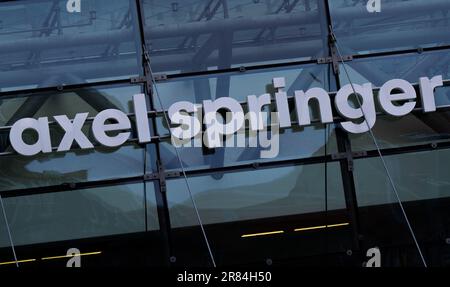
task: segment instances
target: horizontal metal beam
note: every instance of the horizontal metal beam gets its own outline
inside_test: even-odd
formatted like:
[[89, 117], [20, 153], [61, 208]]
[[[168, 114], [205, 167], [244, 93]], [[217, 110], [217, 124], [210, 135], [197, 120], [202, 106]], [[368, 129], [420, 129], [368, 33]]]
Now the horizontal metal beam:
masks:
[[[212, 76], [226, 73], [237, 72], [248, 71], [258, 70], [271, 68], [279, 68], [312, 64], [316, 64], [318, 59], [304, 60], [284, 62], [280, 62], [269, 64], [258, 64], [242, 67], [238, 67], [214, 70], [208, 70], [170, 74], [166, 75], [169, 80], [171, 79], [198, 76]], [[106, 85], [125, 84], [130, 82], [130, 78], [127, 76], [124, 78], [116, 80], [111, 80], [71, 84], [30, 89], [30, 88], [18, 90], [14, 89], [7, 91], [0, 91], [0, 97], [15, 96], [22, 94], [27, 94], [51, 91], [72, 90], [85, 87], [91, 87], [101, 85]], [[72, 65], [70, 71], [76, 74], [82, 74], [88, 76], [96, 77], [101, 73], [109, 73], [110, 76], [121, 76], [125, 73], [134, 74], [135, 64], [129, 61], [123, 59], [119, 60], [115, 59], [114, 65], [120, 66], [121, 70], [116, 72], [105, 64], [101, 63], [94, 67], [98, 69], [89, 68], [95, 65], [86, 65], [84, 69], [82, 65], [77, 66], [76, 64]], [[31, 79], [36, 82], [44, 80], [48, 77], [48, 68], [43, 67], [38, 69], [34, 68], [21, 71], [0, 72], [0, 85], [6, 86], [1, 80], [6, 80], [6, 85], [12, 86], [16, 85], [19, 86], [24, 84], [22, 77]], [[405, 55], [409, 54], [413, 55], [419, 53], [425, 55], [430, 52], [437, 52], [446, 50], [450, 50], [450, 45], [442, 45], [444, 46], [419, 48], [377, 52], [366, 54], [358, 54], [352, 55], [353, 59], [368, 59], [376, 57], [397, 56]], [[177, 63], [173, 63], [173, 70], [176, 70]]]
[[[0, 195], [4, 198], [25, 196], [28, 195], [61, 192], [91, 188], [120, 185], [139, 182], [143, 183], [147, 181], [157, 179], [159, 175], [146, 174], [139, 176], [126, 177], [118, 179], [109, 179], [85, 182], [64, 183], [57, 185], [34, 187], [11, 190], [6, 190], [0, 191]], [[205, 168], [185, 171], [187, 176], [191, 177], [202, 176], [210, 176], [214, 173], [229, 173], [256, 170], [289, 166], [307, 165], [334, 162], [338, 162], [347, 159], [333, 159], [331, 155], [306, 158], [294, 159], [277, 160], [269, 162], [257, 162], [239, 165], [210, 168]], [[450, 141], [445, 142], [440, 142], [411, 146], [383, 149], [381, 151], [384, 156], [392, 156], [400, 154], [408, 153], [450, 149]], [[361, 160], [365, 158], [379, 157], [378, 150], [371, 150], [364, 153], [364, 156], [358, 156], [356, 160]], [[183, 176], [181, 171], [170, 169], [167, 174], [172, 178], [177, 178]]]

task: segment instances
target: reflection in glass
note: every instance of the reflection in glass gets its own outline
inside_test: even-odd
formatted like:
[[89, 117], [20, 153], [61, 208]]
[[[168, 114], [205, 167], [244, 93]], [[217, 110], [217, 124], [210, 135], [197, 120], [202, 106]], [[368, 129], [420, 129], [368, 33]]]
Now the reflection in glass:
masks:
[[157, 209], [157, 201], [155, 193], [155, 183], [153, 182], [145, 182], [145, 187], [146, 209], [146, 230], [150, 230], [159, 229], [159, 225]]
[[[279, 136], [279, 140], [274, 139], [271, 143], [269, 147], [262, 147], [257, 136], [252, 136], [250, 140], [247, 132], [246, 135], [246, 147], [228, 146], [213, 149], [209, 149], [205, 147], [182, 147], [178, 148], [178, 152], [182, 160], [184, 168], [188, 170], [213, 168], [260, 162], [268, 162], [276, 160], [285, 160], [325, 156], [325, 153], [330, 154], [337, 151], [336, 140], [336, 136], [334, 132], [334, 126], [327, 126], [327, 129], [321, 124], [305, 127], [296, 127], [282, 130]], [[169, 140], [162, 142], [161, 149], [161, 156], [166, 169], [180, 169], [180, 166], [175, 149], [171, 142]], [[269, 158], [263, 158], [263, 151], [278, 150], [278, 153]], [[254, 146], [248, 146], [251, 139], [258, 143]]]
[[[144, 190], [143, 184], [129, 184], [131, 185], [114, 186], [45, 194], [24, 196], [5, 199], [5, 208], [10, 220], [11, 230], [14, 236], [15, 245], [24, 245], [47, 242], [67, 240], [145, 231]], [[149, 230], [159, 228], [150, 221]], [[8, 242], [1, 241], [0, 246], [8, 246]], [[1, 234], [5, 231], [1, 229]]]
[[[450, 195], [450, 183], [448, 179], [450, 156], [449, 150], [436, 150], [426, 152], [410, 153], [384, 157], [407, 216], [427, 262], [429, 266], [442, 266], [447, 264], [448, 253], [442, 247], [448, 235]], [[423, 266], [408, 227], [380, 158], [359, 159], [355, 161], [355, 172], [356, 196], [358, 201], [362, 243], [367, 248], [378, 246], [382, 253], [382, 266]], [[439, 252], [429, 252], [428, 246]]]
[[[385, 115], [379, 115], [373, 130], [379, 144], [383, 148], [415, 145], [450, 140], [450, 130], [447, 125], [450, 120], [449, 113], [440, 109], [450, 106], [450, 90], [448, 86], [435, 88], [435, 100], [438, 111], [425, 114], [421, 110], [417, 113], [412, 113], [402, 117], [396, 117]], [[450, 58], [447, 52], [428, 52], [421, 54], [409, 54], [398, 56], [389, 56], [355, 60], [348, 64], [349, 77], [353, 83], [361, 84], [371, 82], [374, 86], [379, 87], [389, 80], [396, 78], [404, 79], [412, 83], [418, 83], [420, 77], [427, 77], [431, 78], [441, 74], [444, 80], [450, 78], [450, 71], [448, 67], [450, 63]], [[368, 133], [351, 135], [353, 150], [369, 150], [376, 149]], [[421, 109], [420, 92], [417, 88], [417, 94], [416, 107]], [[341, 85], [345, 85], [350, 81], [345, 77], [341, 77]], [[380, 107], [377, 107], [378, 112], [382, 112]]]
[[[288, 167], [231, 173], [215, 174], [209, 176], [193, 177], [188, 178], [195, 201], [204, 224], [239, 221], [250, 219], [256, 219], [325, 211], [326, 199], [328, 203], [328, 210], [345, 209], [345, 203], [338, 163], [328, 163], [328, 171], [329, 177], [325, 177], [325, 164], [319, 164]], [[177, 227], [197, 225], [197, 221], [195, 215], [184, 180], [179, 179], [168, 181], [168, 199], [172, 226]], [[327, 200], [325, 196], [325, 183], [328, 179]]]
[[[97, 147], [91, 150], [77, 150], [77, 146], [73, 145], [73, 151], [65, 153], [42, 154], [32, 157], [21, 156], [16, 154], [1, 156], [0, 165], [0, 190], [15, 189], [42, 186], [55, 185], [63, 183], [82, 182], [93, 180], [107, 179], [144, 174], [144, 149], [135, 145], [124, 146], [117, 149], [102, 147]], [[0, 125], [9, 126], [21, 118], [28, 118], [49, 117], [57, 115], [66, 115], [72, 119], [77, 113], [88, 112], [91, 117], [103, 110], [111, 108], [122, 110], [127, 113], [132, 112], [131, 103], [133, 95], [141, 92], [141, 86], [103, 86], [92, 88], [84, 88], [71, 91], [41, 93], [29, 95], [25, 94], [18, 97], [4, 99], [0, 107]], [[8, 139], [9, 129], [1, 129], [0, 152], [13, 152]], [[57, 147], [65, 132], [56, 125], [51, 125], [52, 146]], [[86, 123], [83, 129], [84, 133], [94, 142], [90, 127], [91, 123]]]
[[277, 0], [273, 1], [235, 0], [222, 1], [196, 0], [187, 0], [176, 2], [170, 2], [163, 0], [143, 0], [143, 5], [145, 17], [145, 36], [148, 43], [154, 71], [188, 72], [212, 69], [222, 69], [242, 65], [249, 65], [257, 63], [283, 62], [322, 56], [325, 54], [323, 45], [326, 31], [322, 29], [324, 18], [321, 1], [293, 1]]
[[423, 47], [432, 47], [450, 44], [449, 28], [450, 2], [446, 0], [401, 0], [381, 1], [381, 11], [372, 13], [367, 10], [366, 3], [375, 1], [361, 1], [329, 0], [330, 10], [335, 33], [344, 54], [369, 53], [374, 51], [404, 49]]
[[142, 148], [138, 146], [125, 146], [115, 150], [104, 148], [97, 148], [94, 150], [78, 151], [63, 153], [42, 154], [32, 157], [27, 157], [19, 155], [10, 155], [1, 157], [0, 166], [0, 190], [9, 190], [56, 185], [66, 183], [86, 182], [96, 180], [111, 179], [132, 176], [142, 175], [144, 172], [144, 152]]
[[[288, 97], [293, 97], [295, 90], [306, 90], [315, 87], [319, 87], [329, 90], [329, 65], [304, 65], [295, 67], [280, 69], [267, 69], [256, 72], [236, 73], [228, 73], [211, 76], [201, 76], [185, 78], [181, 80], [172, 80], [158, 84], [158, 91], [163, 102], [163, 107], [158, 108], [167, 110], [172, 104], [178, 101], [190, 101], [194, 103], [201, 104], [203, 100], [214, 99], [221, 97], [231, 97], [245, 103], [249, 94], [258, 96], [265, 93], [270, 93], [273, 97], [275, 90], [271, 81], [276, 77], [284, 77], [286, 81], [286, 90]], [[266, 148], [239, 147], [217, 148], [213, 150], [197, 147], [183, 147], [178, 149], [185, 167], [189, 169], [211, 167], [219, 167], [258, 161], [268, 161], [276, 159], [291, 159], [325, 155], [325, 148], [327, 154], [333, 153], [336, 149], [334, 126], [330, 125], [326, 128], [320, 124], [303, 127], [293, 124], [292, 128], [280, 130], [279, 139], [279, 154], [273, 158], [263, 159], [260, 152]], [[168, 168], [176, 169], [180, 167], [175, 150], [171, 143], [167, 141], [161, 145], [161, 155], [164, 165]], [[158, 130], [160, 134], [169, 134], [163, 119], [158, 119]], [[291, 120], [296, 121], [296, 113], [291, 102]], [[316, 105], [310, 104], [312, 114], [315, 115]], [[275, 103], [266, 112], [275, 111]], [[249, 138], [247, 130], [245, 143], [249, 143]], [[253, 139], [258, 140], [259, 135]]]
[[[388, 148], [394, 148], [407, 146], [422, 145], [436, 143], [450, 141], [450, 128], [448, 124], [450, 121], [450, 112], [447, 111], [437, 112], [422, 114], [423, 113], [411, 114], [398, 118], [391, 116], [378, 116], [377, 121], [373, 129], [374, 134], [378, 144], [381, 149]], [[350, 134], [350, 138], [352, 143], [352, 150], [357, 151], [372, 150], [376, 149], [372, 139], [369, 133], [361, 134]]]
[[90, 117], [94, 116], [98, 113], [106, 109], [117, 109], [127, 113], [133, 112], [132, 107], [132, 96], [141, 92], [141, 86], [137, 85], [117, 85], [115, 86], [103, 86], [89, 87], [59, 92], [44, 92], [28, 94], [22, 94], [9, 98], [2, 98], [0, 106], [0, 126], [10, 126], [20, 119], [29, 117], [33, 118], [44, 117], [50, 117], [58, 115], [66, 115], [71, 119], [78, 113], [83, 113], [88, 112]]
[[140, 74], [140, 51], [135, 47], [140, 47], [135, 40], [138, 34], [135, 30], [135, 8], [134, 1], [110, 0], [82, 0], [81, 13], [69, 13], [66, 8], [67, 0], [44, 1], [24, 1], [2, 2], [0, 6], [0, 88], [6, 90], [39, 87], [54, 86], [64, 84], [76, 84], [85, 82], [127, 77]]
[[[360, 84], [371, 82], [374, 86], [379, 87], [387, 81], [397, 78], [403, 79], [413, 83], [418, 83], [420, 77], [427, 77], [431, 78], [435, 76], [442, 75], [444, 80], [450, 78], [450, 72], [449, 68], [450, 62], [450, 56], [447, 51], [431, 51], [433, 52], [416, 53], [412, 53], [390, 56], [384, 56], [361, 59], [357, 59], [346, 63], [350, 78], [353, 83]], [[450, 94], [448, 89], [439, 87], [436, 91], [436, 102], [437, 106], [450, 104]], [[342, 86], [350, 82], [347, 77], [340, 77]]]
[[[237, 72], [231, 73], [222, 73], [218, 75], [214, 75], [190, 77], [186, 77], [158, 83], [158, 90], [164, 109], [168, 109], [170, 105], [178, 101], [189, 101], [194, 103], [201, 104], [203, 100], [213, 100], [222, 97], [231, 97], [241, 102], [245, 102], [248, 95], [254, 95], [258, 96], [265, 93], [273, 94], [276, 92], [272, 84], [273, 78], [280, 77], [285, 77], [286, 88], [284, 89], [287, 93], [288, 97], [292, 97], [295, 90], [306, 90], [315, 87], [319, 87], [329, 91], [330, 77], [329, 65], [301, 65], [292, 67], [264, 69], [242, 73]], [[160, 110], [158, 99], [154, 98], [158, 108]]]
[[[397, 188], [401, 201], [416, 201], [440, 198], [450, 197], [450, 182], [447, 180], [450, 160], [450, 152], [447, 150], [436, 150], [434, 151], [403, 154], [384, 157]], [[391, 189], [384, 169], [379, 158], [369, 158], [355, 160], [355, 175], [357, 190], [357, 197], [359, 206], [377, 205], [397, 202], [395, 195]]]
[[11, 242], [8, 234], [7, 223], [4, 216], [3, 210], [1, 204], [0, 207], [0, 243], [1, 243], [0, 247], [3, 247], [0, 252], [0, 261], [5, 262], [10, 262], [14, 261], [14, 255], [13, 251], [11, 247]]

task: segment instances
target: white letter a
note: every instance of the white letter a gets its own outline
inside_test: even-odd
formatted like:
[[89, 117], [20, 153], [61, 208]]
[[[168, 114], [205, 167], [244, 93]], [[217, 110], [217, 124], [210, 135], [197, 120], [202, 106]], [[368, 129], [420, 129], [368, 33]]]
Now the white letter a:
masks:
[[[48, 122], [48, 118], [43, 117], [38, 119], [29, 118], [25, 118], [18, 121], [12, 126], [10, 133], [10, 141], [12, 146], [19, 154], [27, 156], [32, 156], [38, 154], [39, 152], [48, 153], [52, 152], [51, 142], [49, 129]], [[23, 135], [24, 131], [29, 129], [34, 130], [37, 134], [37, 139], [34, 144], [30, 144], [26, 143], [23, 139]]]

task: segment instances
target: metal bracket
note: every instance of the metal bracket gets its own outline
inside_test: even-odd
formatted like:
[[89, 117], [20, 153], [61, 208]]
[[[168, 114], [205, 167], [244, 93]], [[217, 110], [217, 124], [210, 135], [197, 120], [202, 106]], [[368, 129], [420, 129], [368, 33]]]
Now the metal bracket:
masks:
[[[160, 178], [159, 173], [149, 173], [144, 175], [144, 180], [146, 181], [155, 180]], [[172, 171], [174, 172], [165, 172], [164, 175], [165, 178], [176, 178], [181, 176], [181, 173], [177, 171]]]
[[157, 82], [166, 81], [168, 78], [169, 77], [165, 74], [157, 74], [153, 76], [155, 77], [154, 78], [155, 82]]
[[162, 192], [166, 192], [166, 179], [169, 178], [180, 177], [181, 173], [177, 171], [165, 172], [164, 166], [162, 165], [160, 161], [158, 161], [157, 164], [157, 168], [158, 172], [154, 173], [146, 174], [144, 176], [144, 181], [159, 180], [161, 191]]
[[77, 186], [78, 185], [74, 182], [69, 182], [71, 183], [62, 183], [61, 186], [65, 188], [72, 189], [72, 190], [76, 188]]
[[[348, 153], [334, 153], [336, 154], [331, 154], [331, 156], [333, 160], [337, 160], [346, 158]], [[353, 158], [357, 158], [367, 156], [367, 152], [365, 151], [357, 151], [359, 152], [354, 152], [350, 153]]]
[[339, 53], [336, 44], [336, 37], [333, 30], [331, 24], [329, 27], [329, 40], [328, 38], [330, 53], [331, 51], [331, 57], [321, 58], [320, 57], [317, 61], [318, 64], [332, 63], [333, 67], [333, 71], [335, 75], [338, 75], [340, 71], [339, 70], [339, 65], [341, 62], [352, 61], [354, 57], [350, 55], [339, 57]]
[[143, 51], [142, 52], [143, 59], [145, 72], [145, 76], [134, 77], [130, 79], [131, 83], [147, 83], [150, 91], [150, 89], [153, 79], [155, 82], [159, 82], [167, 80], [168, 78], [167, 74], [152, 74], [152, 72], [150, 66], [150, 56], [145, 44], [143, 44], [142, 47]]
[[153, 82], [154, 78], [152, 79], [153, 74], [152, 73], [150, 63], [150, 56], [145, 43], [143, 44], [142, 45], [142, 54], [144, 66], [144, 70], [145, 80], [147, 92], [151, 95], [153, 94], [153, 88], [152, 90]]
[[146, 83], [147, 79], [145, 76], [140, 76], [138, 77], [132, 77], [130, 80], [130, 81], [132, 84], [141, 83]]
[[162, 193], [165, 193], [167, 191], [166, 180], [164, 168], [163, 164], [158, 160], [157, 162], [157, 166], [159, 177], [160, 189]]
[[357, 152], [341, 153], [332, 154], [331, 157], [334, 161], [335, 160], [347, 159], [348, 165], [348, 169], [349, 171], [353, 171], [354, 163], [354, 159], [356, 158], [363, 157], [367, 155], [367, 152], [365, 151], [361, 151]]
[[143, 178], [145, 182], [146, 181], [149, 181], [154, 180], [159, 178], [159, 174], [157, 173], [152, 173], [148, 174], [144, 174]]
[[336, 48], [333, 44], [330, 48], [332, 55], [332, 57], [328, 57], [318, 58], [317, 61], [318, 64], [327, 64], [332, 63], [333, 65], [333, 70], [335, 74], [339, 74], [339, 65], [342, 61], [346, 62], [354, 60], [352, 55], [343, 56], [343, 59], [339, 58]]
[[[132, 84], [141, 83], [147, 83], [147, 81], [148, 77], [142, 76], [138, 76], [140, 77], [134, 77], [130, 79], [130, 81]], [[159, 82], [164, 81], [168, 79], [168, 76], [165, 74], [156, 74], [158, 75], [154, 75], [154, 78], [155, 82]]]

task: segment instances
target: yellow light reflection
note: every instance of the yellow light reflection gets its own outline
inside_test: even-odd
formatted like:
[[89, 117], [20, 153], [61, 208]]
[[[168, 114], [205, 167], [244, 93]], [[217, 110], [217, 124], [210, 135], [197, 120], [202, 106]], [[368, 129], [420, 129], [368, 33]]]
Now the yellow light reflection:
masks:
[[72, 255], [64, 255], [60, 256], [46, 257], [40, 259], [42, 260], [49, 260], [58, 259], [74, 257], [82, 256], [97, 255], [101, 254], [103, 252], [99, 251], [97, 252], [83, 253]]
[[299, 228], [293, 230], [295, 231], [303, 231], [319, 229], [331, 228], [345, 226], [349, 225], [349, 223], [339, 223], [337, 224], [325, 225], [309, 227]]
[[0, 262], [0, 265], [7, 265], [19, 263], [23, 263], [32, 262], [36, 261], [36, 259], [27, 259], [25, 260], [12, 261], [8, 262]]
[[247, 234], [240, 236], [243, 238], [251, 237], [262, 236], [277, 234], [280, 234], [285, 232], [283, 231], [274, 231], [270, 232], [257, 233], [251, 234]]

